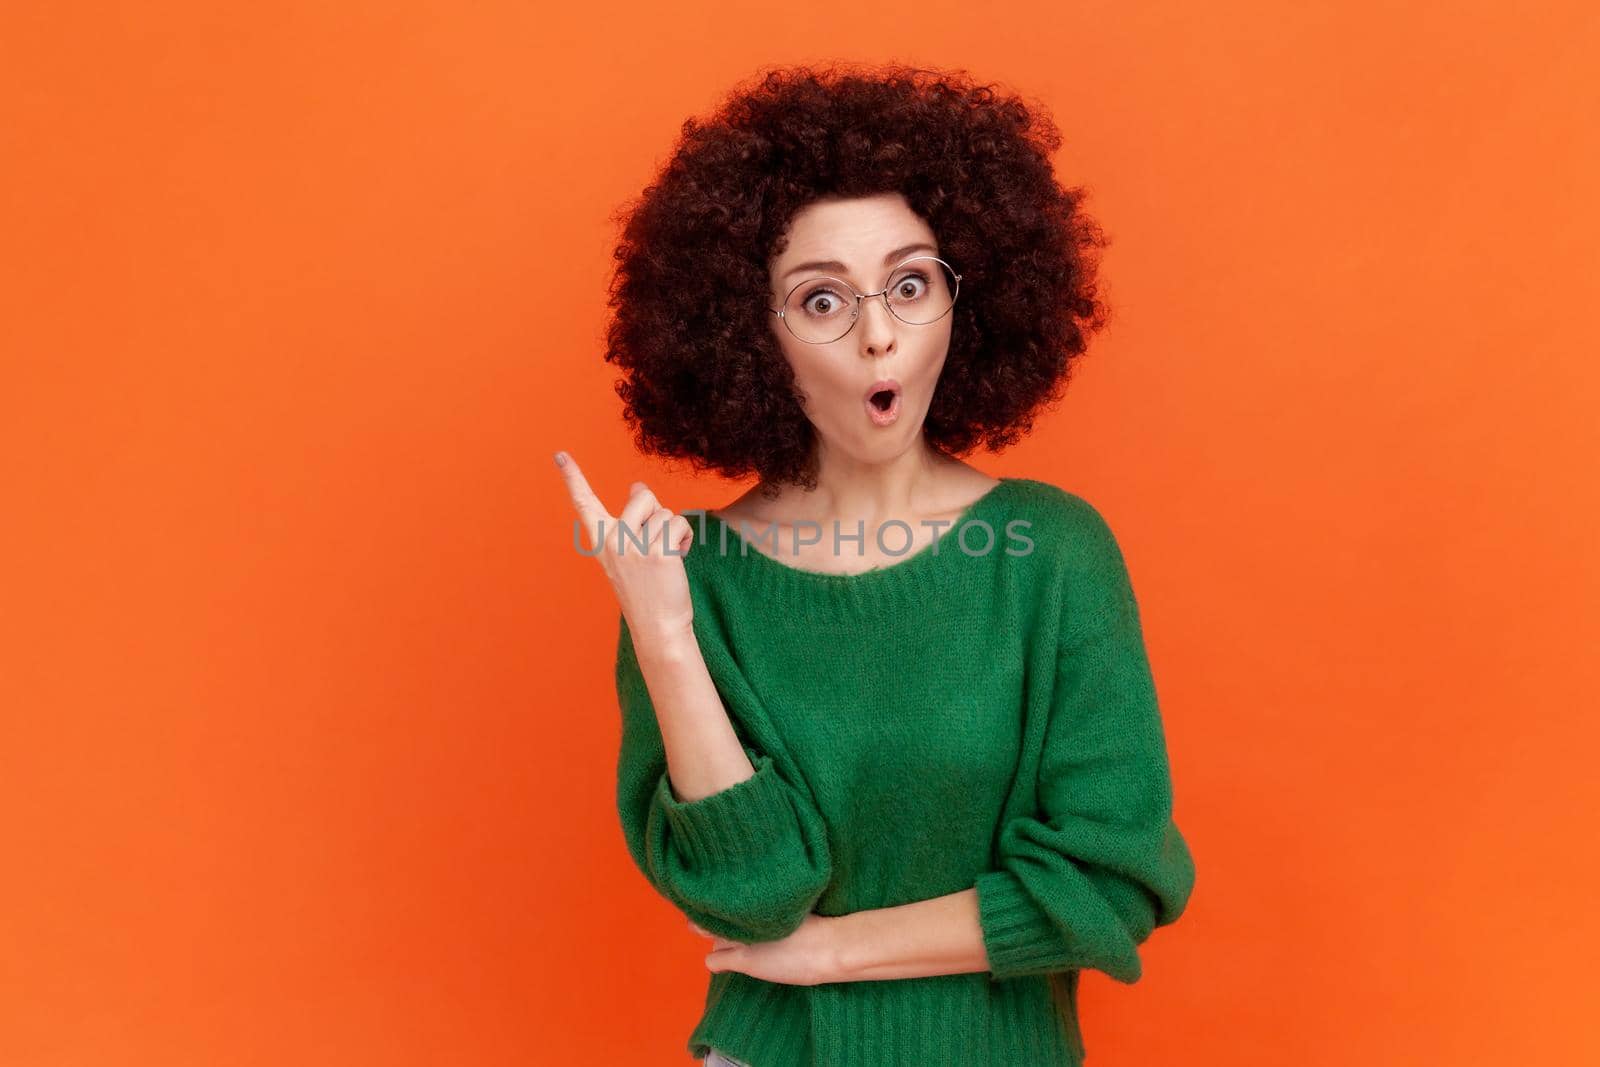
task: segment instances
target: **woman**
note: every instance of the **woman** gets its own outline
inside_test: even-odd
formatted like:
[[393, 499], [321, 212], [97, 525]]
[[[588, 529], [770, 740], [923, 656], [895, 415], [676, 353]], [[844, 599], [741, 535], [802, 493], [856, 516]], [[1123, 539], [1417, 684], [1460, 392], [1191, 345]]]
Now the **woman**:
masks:
[[1126, 563], [1106, 522], [1086, 500], [1038, 479], [989, 477], [957, 456], [1014, 442], [1058, 393], [1107, 311], [1096, 298], [1094, 251], [1105, 239], [1050, 170], [1059, 135], [1039, 111], [960, 76], [895, 67], [875, 72], [775, 71], [730, 97], [710, 122], [688, 121], [676, 153], [630, 213], [619, 250], [607, 357], [626, 372], [618, 388], [641, 449], [759, 482], [721, 509], [673, 511], [639, 481], [613, 517], [566, 454], [556, 454], [588, 541], [618, 595], [619, 809], [628, 850], [649, 882], [713, 942], [705, 1010], [687, 1040], [690, 1053], [712, 1066], [1081, 1064], [1076, 991], [1084, 967], [1133, 983], [1142, 973], [1138, 945], [1185, 910], [1195, 869], [1176, 822], [1162, 724]]

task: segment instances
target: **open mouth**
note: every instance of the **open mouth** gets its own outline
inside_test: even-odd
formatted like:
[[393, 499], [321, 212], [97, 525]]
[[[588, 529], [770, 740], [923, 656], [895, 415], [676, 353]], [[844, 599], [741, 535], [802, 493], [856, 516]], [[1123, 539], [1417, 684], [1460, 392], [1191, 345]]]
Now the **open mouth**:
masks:
[[891, 378], [872, 383], [864, 395], [865, 409], [872, 422], [878, 425], [889, 425], [897, 419], [900, 407], [901, 391], [899, 383]]

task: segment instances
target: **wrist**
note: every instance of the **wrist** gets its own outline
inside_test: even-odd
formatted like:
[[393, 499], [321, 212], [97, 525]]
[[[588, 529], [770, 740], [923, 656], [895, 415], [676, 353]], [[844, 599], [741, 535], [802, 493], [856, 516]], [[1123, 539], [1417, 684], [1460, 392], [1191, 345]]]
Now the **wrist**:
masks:
[[824, 952], [823, 969], [828, 976], [827, 981], [838, 982], [855, 981], [859, 967], [858, 952], [859, 947], [855, 937], [855, 925], [850, 921], [852, 916], [848, 914], [826, 918], [824, 929], [826, 935], [823, 940]]
[[636, 655], [642, 661], [646, 659], [665, 660], [678, 660], [693, 654], [699, 654], [699, 646], [691, 625], [659, 627], [646, 627], [635, 631], [630, 624], [630, 630]]

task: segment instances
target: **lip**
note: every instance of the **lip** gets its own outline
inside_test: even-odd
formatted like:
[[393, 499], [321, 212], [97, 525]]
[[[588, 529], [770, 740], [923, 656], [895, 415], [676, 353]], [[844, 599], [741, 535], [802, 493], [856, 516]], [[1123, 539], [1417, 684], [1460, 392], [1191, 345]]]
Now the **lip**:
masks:
[[[897, 421], [902, 401], [902, 387], [896, 379], [886, 378], [873, 382], [863, 395], [863, 403], [869, 418], [876, 426], [887, 426]], [[872, 396], [876, 393], [885, 390], [893, 391], [894, 398], [887, 411], [879, 410], [872, 402]]]

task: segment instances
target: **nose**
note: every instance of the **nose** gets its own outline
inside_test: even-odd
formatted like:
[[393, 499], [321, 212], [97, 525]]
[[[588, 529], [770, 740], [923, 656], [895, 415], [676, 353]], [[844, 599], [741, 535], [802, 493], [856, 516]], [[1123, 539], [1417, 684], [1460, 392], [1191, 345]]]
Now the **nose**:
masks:
[[884, 297], [880, 295], [863, 301], [857, 328], [860, 334], [860, 342], [864, 355], [879, 357], [895, 351], [896, 333], [899, 322], [889, 310]]

